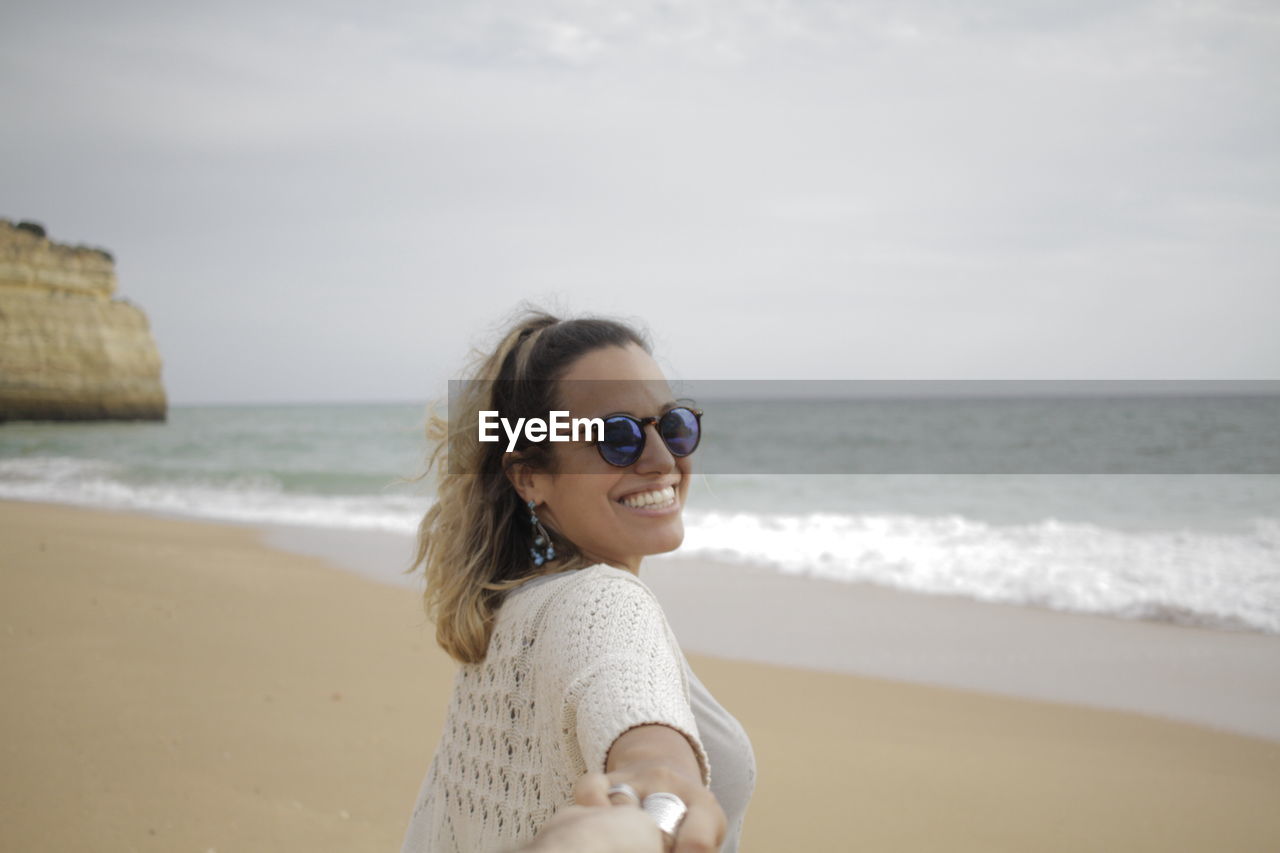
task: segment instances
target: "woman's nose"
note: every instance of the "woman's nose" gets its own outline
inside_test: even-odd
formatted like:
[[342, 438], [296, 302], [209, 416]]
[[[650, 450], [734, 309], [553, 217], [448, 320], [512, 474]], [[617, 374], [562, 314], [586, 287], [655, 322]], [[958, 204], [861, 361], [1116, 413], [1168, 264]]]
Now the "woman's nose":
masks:
[[644, 449], [636, 464], [637, 473], [652, 472], [665, 473], [675, 468], [676, 461], [658, 432], [656, 424], [646, 424], [644, 428], [646, 432]]

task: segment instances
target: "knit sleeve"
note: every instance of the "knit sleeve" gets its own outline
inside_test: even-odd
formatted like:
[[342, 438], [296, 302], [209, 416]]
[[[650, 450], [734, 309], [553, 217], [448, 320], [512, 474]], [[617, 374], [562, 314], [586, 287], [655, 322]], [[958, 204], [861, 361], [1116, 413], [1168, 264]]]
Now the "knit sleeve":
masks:
[[608, 752], [615, 740], [629, 729], [646, 724], [664, 724], [683, 733], [696, 754], [704, 784], [710, 784], [710, 764], [696, 727], [682, 657], [656, 597], [637, 578], [598, 574], [571, 585], [549, 605], [544, 626], [546, 645], [541, 651], [551, 676], [545, 683], [551, 694], [546, 700], [560, 703], [562, 730], [570, 752], [578, 752], [585, 769], [604, 772]]

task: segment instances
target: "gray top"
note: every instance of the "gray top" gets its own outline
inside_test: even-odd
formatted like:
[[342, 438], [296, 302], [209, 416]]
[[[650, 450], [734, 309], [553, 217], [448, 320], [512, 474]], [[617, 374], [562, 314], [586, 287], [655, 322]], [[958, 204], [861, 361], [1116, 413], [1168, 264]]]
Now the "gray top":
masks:
[[740, 842], [743, 819], [755, 785], [756, 767], [751, 743], [741, 724], [719, 704], [693, 672], [686, 659], [684, 665], [691, 687], [691, 703], [699, 733], [711, 767], [711, 789], [727, 816], [727, 833], [721, 848], [722, 853], [736, 853]]

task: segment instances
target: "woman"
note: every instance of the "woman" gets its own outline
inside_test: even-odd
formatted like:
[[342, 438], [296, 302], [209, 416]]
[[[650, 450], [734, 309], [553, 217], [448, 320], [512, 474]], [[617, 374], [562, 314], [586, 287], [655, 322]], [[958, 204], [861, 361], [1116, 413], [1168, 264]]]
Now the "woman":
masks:
[[[638, 577], [642, 557], [677, 549], [683, 538], [682, 513], [700, 431], [700, 413], [675, 403], [643, 337], [628, 326], [604, 319], [562, 320], [532, 311], [520, 319], [451, 400], [451, 424], [433, 418], [428, 434], [438, 442], [430, 463], [439, 471], [437, 500], [420, 524], [417, 565], [426, 570], [426, 610], [436, 623], [438, 643], [460, 663], [440, 743], [422, 784], [404, 844], [404, 853], [504, 851], [530, 841], [558, 807], [571, 801], [575, 782], [585, 773], [601, 773], [639, 798], [661, 792], [677, 796], [688, 809], [674, 833], [675, 851], [735, 850], [756, 773], [750, 743], [740, 725], [720, 707], [691, 672], [653, 594]], [[536, 442], [523, 435], [509, 453], [507, 441], [478, 441], [479, 411], [493, 411], [512, 424], [519, 418], [546, 418], [553, 409], [606, 421], [604, 442]]]

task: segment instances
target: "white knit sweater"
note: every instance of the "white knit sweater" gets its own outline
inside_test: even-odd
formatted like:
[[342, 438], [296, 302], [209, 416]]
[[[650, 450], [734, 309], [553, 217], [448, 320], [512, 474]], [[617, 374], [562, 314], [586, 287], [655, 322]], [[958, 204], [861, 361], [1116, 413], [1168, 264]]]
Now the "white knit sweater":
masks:
[[602, 564], [540, 580], [510, 594], [499, 610], [484, 662], [459, 666], [441, 740], [420, 789], [401, 853], [499, 853], [531, 839], [545, 820], [572, 797], [572, 785], [588, 769], [604, 772], [607, 751], [618, 736], [637, 725], [661, 722], [686, 734], [699, 760], [705, 785], [710, 783], [710, 765], [696, 727], [682, 653], [651, 590], [631, 573]]

